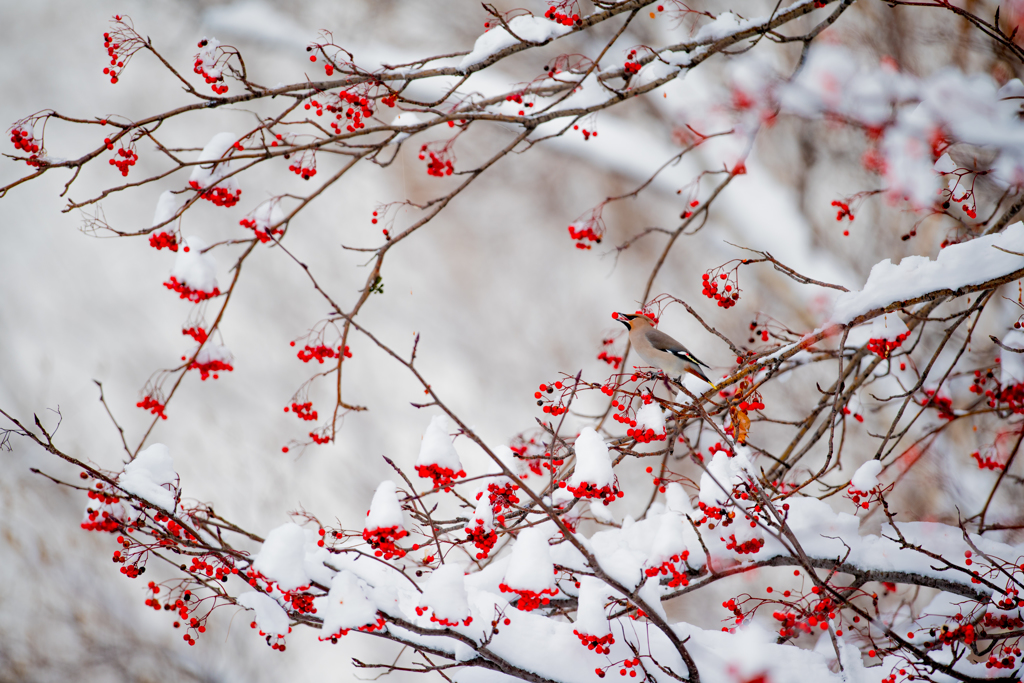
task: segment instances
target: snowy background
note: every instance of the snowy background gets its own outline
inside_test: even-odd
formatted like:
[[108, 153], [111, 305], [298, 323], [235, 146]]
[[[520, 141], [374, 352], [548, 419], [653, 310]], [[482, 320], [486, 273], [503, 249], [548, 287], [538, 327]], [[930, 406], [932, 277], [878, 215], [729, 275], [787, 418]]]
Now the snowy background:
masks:
[[[524, 156], [503, 160], [429, 226], [388, 256], [383, 294], [372, 297], [360, 320], [395, 349], [407, 351], [420, 332], [419, 367], [446, 401], [492, 445], [506, 444], [540, 415], [531, 397], [538, 383], [582, 370], [596, 380], [608, 373], [597, 357], [604, 337], [622, 332], [611, 311], [634, 311], [662, 237], [646, 237], [616, 259], [613, 247], [647, 226], [674, 227], [683, 204], [675, 193], [704, 168], [719, 168], [738, 152], [727, 144], [707, 146], [667, 173], [640, 199], [612, 204], [606, 211], [607, 237], [593, 252], [578, 251], [565, 227], [606, 197], [631, 191], [679, 148], [672, 136], [685, 121], [713, 130], [732, 83], [757, 72], [757, 63], [727, 69], [716, 61], [666, 89], [667, 97], [633, 103], [597, 118], [598, 139], [565, 138]], [[221, 331], [235, 358], [235, 371], [204, 383], [190, 375], [151, 440], [168, 444], [188, 497], [215, 502], [218, 514], [264, 534], [299, 509], [358, 527], [378, 481], [389, 476], [382, 454], [410, 467], [433, 412], [411, 408], [423, 393], [373, 346], [356, 336], [346, 371], [346, 399], [370, 409], [347, 418], [337, 443], [284, 454], [280, 448], [306, 430], [282, 409], [309, 374], [288, 344], [326, 315], [300, 270], [268, 249], [249, 260]], [[193, 346], [179, 331], [192, 307], [161, 287], [174, 257], [137, 239], [102, 239], [82, 234], [80, 212], [60, 213], [65, 172], [54, 172], [9, 192], [0, 205], [5, 296], [0, 297], [0, 406], [28, 422], [34, 412], [50, 428], [61, 420], [57, 441], [66, 451], [115, 470], [124, 453], [92, 380], [103, 382], [108, 402], [134, 446], [149, 422], [135, 404], [151, 371], [172, 365]], [[161, 680], [350, 680], [350, 655], [372, 660], [370, 639], [349, 638], [337, 646], [318, 644], [313, 633], [299, 628], [281, 656], [248, 632], [248, 618], [223, 609], [194, 649], [181, 644], [166, 616], [143, 607], [142, 583], [125, 580], [111, 565], [109, 539], [77, 529], [85, 498], [29, 472], [31, 466], [61, 476], [76, 475], [25, 441], [14, 440], [0, 488], [0, 680], [147, 680], [159, 671]], [[307, 44], [326, 28], [361, 61], [394, 61], [470, 48], [482, 29], [483, 12], [465, 3], [263, 1], [227, 2], [0, 2], [0, 52], [5, 58], [0, 120], [9, 123], [48, 107], [70, 116], [121, 115], [137, 118], [181, 104], [180, 90], [149, 56], [140, 52], [116, 87], [103, 77], [103, 36], [110, 14], [127, 14], [169, 60], [188, 73], [196, 42], [205, 35], [239, 47], [257, 81], [271, 85], [303, 79]], [[878, 201], [863, 207], [845, 239], [829, 202], [871, 185], [860, 163], [864, 137], [836, 127], [782, 120], [762, 135], [743, 175], [720, 198], [708, 226], [675, 249], [652, 290], [683, 298], [720, 329], [739, 339], [758, 310], [797, 330], [814, 329], [828, 316], [831, 299], [820, 291], [796, 287], [766, 267], [743, 272], [744, 300], [727, 314], [699, 294], [701, 272], [744, 254], [726, 242], [765, 250], [805, 275], [856, 288], [880, 258], [934, 253], [948, 226], [926, 223], [910, 243], [899, 240], [914, 219]], [[380, 230], [368, 220], [378, 203], [431, 197], [439, 186], [408, 147], [397, 164], [357, 175], [311, 206], [289, 232], [288, 243], [343, 305], [354, 301], [367, 273], [359, 255], [340, 247], [377, 245]], [[948, 59], [914, 40], [928, 25], [904, 25], [867, 4], [842, 19], [837, 37], [876, 62], [884, 54], [924, 78]], [[677, 306], [661, 325], [720, 373], [735, 359]], [[125, 230], [149, 226], [160, 188], [148, 188], [104, 203], [107, 221]], [[180, 145], [196, 146], [246, 120], [244, 112], [217, 110], [164, 134]], [[187, 215], [185, 232], [213, 240], [236, 234], [238, 215], [198, 205]], [[922, 492], [909, 503], [912, 518], [945, 517], [975, 484], [968, 475], [939, 497]], [[46, 142], [54, 155], [71, 156], [97, 142], [55, 125]], [[950, 481], [941, 458], [912, 474], [935, 492]], [[1007, 76], [1005, 64], [973, 57], [969, 46], [951, 58], [970, 68]], [[645, 43], [672, 27], [640, 21], [622, 44]], [[70, 193], [81, 200], [113, 180], [84, 176]], [[502, 78], [527, 81], [538, 66], [509, 60]], [[1008, 304], [978, 329], [984, 336], [1017, 317]], [[793, 66], [797, 48], [766, 51], [781, 70]], [[466, 469], [484, 467], [480, 452], [456, 442]], [[24, 166], [0, 164], [0, 185], [19, 176]], [[270, 181], [248, 180], [250, 209]], [[703, 595], [682, 618], [702, 623]], [[272, 187], [299, 190], [301, 181], [289, 174]], [[749, 2], [738, 9], [763, 15], [771, 5]], [[308, 398], [325, 407], [330, 395], [316, 388]], [[228, 281], [227, 260], [220, 260], [220, 282]], [[144, 154], [136, 173], [148, 173]], [[471, 143], [459, 151], [473, 160]]]

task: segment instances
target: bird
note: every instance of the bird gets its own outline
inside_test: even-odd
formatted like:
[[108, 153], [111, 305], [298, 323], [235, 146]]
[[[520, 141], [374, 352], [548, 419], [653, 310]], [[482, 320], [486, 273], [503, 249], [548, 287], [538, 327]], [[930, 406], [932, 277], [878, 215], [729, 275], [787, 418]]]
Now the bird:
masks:
[[717, 386], [702, 372], [701, 367], [709, 367], [690, 353], [682, 343], [653, 327], [653, 322], [647, 315], [616, 312], [612, 316], [627, 327], [631, 345], [645, 362], [660, 369], [669, 377], [679, 381], [684, 373], [693, 374], [713, 387]]

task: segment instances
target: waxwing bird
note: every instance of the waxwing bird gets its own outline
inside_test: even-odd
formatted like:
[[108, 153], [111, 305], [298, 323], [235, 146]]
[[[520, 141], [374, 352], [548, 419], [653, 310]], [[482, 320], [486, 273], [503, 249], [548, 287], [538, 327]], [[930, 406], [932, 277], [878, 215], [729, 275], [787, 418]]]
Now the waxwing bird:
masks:
[[713, 387], [716, 385], [702, 372], [701, 367], [709, 367], [690, 353], [683, 344], [666, 334], [654, 328], [651, 319], [644, 315], [617, 313], [612, 316], [627, 327], [631, 344], [641, 358], [650, 365], [661, 369], [668, 377], [679, 380], [683, 373], [693, 374]]

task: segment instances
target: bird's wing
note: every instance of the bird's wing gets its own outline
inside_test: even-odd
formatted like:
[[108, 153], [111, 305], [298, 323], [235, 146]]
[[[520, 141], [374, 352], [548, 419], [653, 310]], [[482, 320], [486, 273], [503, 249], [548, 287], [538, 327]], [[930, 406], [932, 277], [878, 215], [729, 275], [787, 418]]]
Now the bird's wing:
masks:
[[694, 356], [680, 343], [670, 336], [656, 329], [651, 329], [646, 332], [646, 337], [648, 341], [656, 350], [668, 352], [685, 361], [691, 362], [700, 366], [709, 367]]

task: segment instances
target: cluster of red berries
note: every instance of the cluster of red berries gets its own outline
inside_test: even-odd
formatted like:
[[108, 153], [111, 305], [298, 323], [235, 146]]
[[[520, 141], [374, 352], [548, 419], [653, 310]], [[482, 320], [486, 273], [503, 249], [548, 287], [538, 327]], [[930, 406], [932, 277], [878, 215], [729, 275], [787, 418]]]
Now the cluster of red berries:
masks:
[[613, 634], [609, 633], [600, 637], [580, 632], [574, 628], [573, 632], [579, 639], [584, 646], [598, 654], [610, 654], [610, 645], [614, 644], [615, 640]]
[[[658, 487], [659, 491], [663, 493], [667, 490], [664, 484], [669, 482], [669, 479], [663, 479], [660, 477], [653, 477], [653, 485]], [[653, 474], [653, 467], [649, 466], [645, 469], [648, 474]], [[698, 453], [698, 457], [701, 457], [701, 462], [703, 459]]]
[[544, 17], [549, 20], [565, 26], [572, 26], [581, 24], [581, 16], [577, 13], [569, 15], [561, 11], [562, 8], [555, 6], [550, 6], [544, 14]]
[[739, 410], [746, 412], [753, 410], [762, 410], [765, 408], [765, 404], [758, 399], [751, 401], [744, 401], [740, 402], [738, 406]]
[[[960, 642], [970, 645], [976, 641], [977, 635], [974, 624], [968, 623], [957, 627], [956, 629], [950, 629], [947, 625], [943, 625], [940, 632], [937, 633], [937, 638], [939, 643], [945, 645]], [[955, 618], [962, 615], [954, 615]]]
[[[976, 370], [974, 373], [974, 378], [972, 384], [969, 389], [970, 392], [980, 394], [986, 393], [982, 388], [987, 382], [987, 380], [995, 378], [992, 370], [989, 370], [984, 373], [980, 370]], [[987, 393], [991, 396], [991, 392]]]
[[724, 445], [720, 442], [716, 442], [716, 443], [710, 446], [708, 450], [710, 456], [714, 456], [714, 454], [721, 451], [725, 453], [728, 457], [732, 457], [735, 455], [731, 449]]
[[[529, 458], [525, 455], [527, 450], [527, 446], [510, 446], [510, 448], [520, 459], [525, 461], [530, 471], [537, 475], [541, 475], [545, 469], [552, 471], [564, 464], [564, 460], [556, 458], [553, 459], [550, 452], [545, 452], [542, 458], [535, 456]], [[522, 479], [527, 479], [529, 474], [524, 472]], [[530, 443], [534, 443], [534, 439], [530, 439]]]
[[[581, 130], [585, 142], [591, 137], [597, 137], [598, 134], [596, 130], [589, 131], [585, 128]], [[575, 130], [580, 130], [579, 125], [574, 125], [573, 128]]]
[[155, 610], [159, 611], [162, 607], [159, 601], [155, 596], [159, 594], [161, 589], [153, 580], [148, 583], [148, 588], [154, 597], [145, 599], [144, 603], [147, 607], [151, 607]]
[[733, 550], [738, 554], [755, 554], [761, 550], [765, 543], [764, 539], [760, 538], [756, 538], [743, 542], [738, 542], [734, 534], [730, 534], [726, 547], [727, 550]]
[[165, 287], [179, 293], [179, 298], [188, 300], [196, 303], [219, 296], [221, 291], [216, 286], [211, 292], [207, 292], [200, 290], [193, 290], [183, 283], [178, 281], [176, 277], [172, 275], [168, 282], [162, 283]]
[[[279, 635], [270, 635], [261, 630], [260, 629], [259, 635], [265, 638], [267, 645], [271, 647], [272, 650], [283, 652], [286, 650], [285, 636]], [[257, 622], [253, 621], [249, 626], [253, 629], [257, 629]], [[288, 632], [291, 633], [291, 627], [288, 627]], [[336, 639], [331, 639], [335, 642], [336, 642]]]
[[131, 579], [138, 578], [141, 574], [145, 573], [146, 567], [133, 564], [131, 565], [121, 566], [119, 571], [127, 577]]
[[575, 225], [569, 225], [568, 229], [571, 239], [576, 240], [576, 248], [586, 250], [591, 249], [592, 245], [586, 244], [586, 241], [592, 242], [600, 244], [602, 236], [589, 225], [577, 229]]
[[984, 666], [990, 669], [1010, 669], [1015, 667], [1015, 655], [1019, 657], [1021, 653], [1020, 647], [1016, 648], [1004, 647], [1003, 649], [1002, 656], [997, 658], [995, 654], [990, 655]]
[[120, 524], [118, 520], [112, 516], [108, 510], [99, 510], [89, 509], [87, 515], [87, 521], [83, 521], [80, 525], [82, 529], [90, 531], [98, 531], [111, 533], [115, 532], [120, 528]]
[[238, 189], [233, 193], [226, 189], [218, 186], [210, 188], [204, 190], [197, 181], [189, 181], [190, 187], [199, 192], [202, 198], [212, 202], [215, 206], [231, 207], [238, 203], [242, 190]]
[[697, 506], [703, 514], [702, 518], [695, 523], [699, 526], [705, 523], [721, 522], [722, 526], [729, 526], [735, 517], [735, 512], [729, 512], [724, 508], [714, 506], [710, 506], [700, 501]]
[[365, 528], [362, 534], [363, 538], [375, 551], [375, 556], [388, 560], [403, 557], [407, 554], [405, 550], [396, 546], [395, 542], [409, 535], [409, 532], [396, 525], [390, 527], [371, 530]]
[[194, 556], [188, 571], [192, 573], [201, 573], [208, 577], [213, 578], [218, 581], [226, 581], [229, 576], [233, 574], [238, 574], [237, 568], [226, 566], [216, 566], [205, 560]]
[[924, 390], [925, 397], [920, 400], [920, 405], [925, 406], [929, 404], [938, 410], [940, 419], [953, 420], [956, 414], [953, 412], [951, 399], [949, 397], [937, 396], [935, 390]]
[[[877, 487], [871, 491], [861, 491], [856, 489], [851, 486], [847, 491], [847, 494], [854, 504], [865, 510], [869, 509], [870, 505], [871, 494], [878, 492], [878, 487]], [[863, 501], [862, 498], [868, 499]]]
[[813, 615], [803, 619], [798, 613], [775, 611], [772, 617], [783, 623], [779, 631], [779, 636], [783, 638], [789, 638], [798, 635], [798, 631], [808, 634], [813, 633], [813, 629], [817, 627], [825, 631], [828, 627], [828, 622]]
[[866, 347], [869, 352], [873, 353], [881, 358], [888, 358], [893, 350], [901, 346], [904, 341], [910, 336], [910, 331], [899, 334], [894, 340], [878, 339], [873, 338], [869, 340]]
[[[190, 602], [192, 597], [191, 591], [185, 590], [181, 598], [177, 599], [173, 604], [169, 603], [165, 605], [165, 609], [178, 610], [178, 616], [183, 621], [187, 621], [189, 628], [195, 630], [197, 634], [205, 633], [206, 629], [205, 624], [195, 617], [189, 618], [189, 611], [185, 604]], [[190, 646], [194, 646], [196, 641], [190, 634], [186, 633], [183, 638]], [[173, 625], [177, 629], [180, 625], [180, 623], [176, 621]]]
[[[539, 475], [543, 474], [543, 470], [546, 469], [553, 470], [554, 466], [550, 460], [543, 461], [536, 458], [525, 459], [529, 470], [533, 473]], [[524, 473], [523, 478], [528, 478], [528, 474]], [[545, 454], [546, 457], [550, 457], [550, 454]]]
[[[104, 46], [110, 59], [110, 66], [104, 68], [103, 73], [110, 76], [110, 83], [115, 85], [118, 81], [118, 73], [117, 69], [123, 69], [124, 63], [118, 55], [118, 51], [122, 46], [118, 43], [114, 43], [110, 33], [107, 32], [103, 34], [104, 42]], [[121, 16], [115, 16], [115, 21], [121, 21]]]
[[[1001, 610], [1012, 610], [1016, 608], [1024, 608], [1024, 600], [1019, 598], [1019, 592], [1017, 588], [1011, 586], [1006, 589], [1006, 596], [995, 603], [997, 608]], [[1012, 628], [1024, 627], [1024, 622], [1019, 624], [1013, 623]], [[998, 619], [990, 613], [986, 613], [986, 618]], [[969, 558], [971, 555], [971, 551], [966, 551], [965, 556]], [[999, 619], [1008, 619], [1007, 615], [1000, 615]], [[1024, 565], [1014, 568], [1024, 571]], [[1002, 626], [999, 628], [1010, 628], [1011, 626]], [[1012, 618], [1016, 622], [1019, 618]]]
[[[326, 108], [329, 112], [336, 113], [336, 120], [340, 121], [343, 117], [349, 121], [345, 128], [350, 133], [365, 127], [364, 119], [369, 118], [374, 112], [369, 99], [347, 91], [341, 91], [337, 95], [342, 102], [338, 108], [328, 104]], [[388, 106], [394, 106], [394, 100], [396, 96], [392, 95], [390, 100], [386, 97], [382, 99], [385, 103], [392, 102]], [[331, 125], [337, 134], [340, 134], [340, 126], [333, 121]], [[350, 105], [346, 109], [345, 104]]]
[[527, 589], [520, 589], [512, 588], [502, 581], [499, 586], [500, 591], [504, 593], [512, 593], [520, 595], [516, 603], [516, 608], [525, 612], [532, 611], [540, 606], [549, 604], [550, 600], [549, 596], [555, 596], [558, 592], [558, 588], [547, 588], [540, 591], [534, 591]]
[[1000, 462], [990, 456], [982, 457], [979, 451], [975, 451], [970, 456], [977, 461], [979, 469], [1002, 470], [1006, 468], [1006, 463]]
[[[353, 356], [348, 345], [344, 346], [344, 350], [340, 348], [336, 349], [322, 344], [314, 347], [306, 344], [304, 348], [297, 353], [297, 357], [304, 362], [308, 362], [315, 359], [322, 365], [325, 359], [339, 358], [343, 356], [350, 359]], [[290, 342], [293, 347], [295, 342]]]
[[315, 166], [315, 157], [312, 157], [312, 165], [306, 165], [306, 157], [304, 156], [300, 163], [289, 165], [288, 170], [298, 175], [304, 180], [308, 180], [315, 176], [317, 172]]
[[378, 619], [373, 623], [363, 625], [358, 627], [357, 630], [369, 633], [376, 631], [380, 631], [384, 629], [386, 625], [385, 621], [382, 617], [378, 617]]
[[631, 437], [640, 443], [650, 443], [654, 441], [665, 441], [668, 435], [664, 432], [658, 433], [649, 428], [647, 430], [630, 428], [626, 430], [627, 436]]
[[[469, 626], [473, 620], [472, 615], [468, 616], [463, 620], [458, 620], [452, 621], [445, 618], [438, 618], [431, 612], [430, 621], [443, 626], [458, 626], [460, 623], [465, 626]], [[416, 606], [415, 610], [418, 616], [422, 616], [427, 612], [432, 610], [431, 608], [424, 606]]]
[[[274, 590], [274, 581], [266, 577], [258, 571], [251, 568], [251, 567], [245, 571], [245, 579], [250, 586], [254, 588], [259, 588], [259, 581], [261, 580], [265, 583], [264, 591], [271, 594]], [[299, 591], [309, 589], [308, 585], [295, 589]]]
[[[719, 283], [708, 273], [702, 274], [703, 288], [702, 294], [707, 297], [716, 300], [718, 306], [727, 309], [735, 305], [739, 297], [739, 291], [737, 284], [736, 291], [733, 291], [733, 284], [728, 282], [724, 283], [723, 292], [719, 292]], [[720, 273], [717, 278], [724, 281], [728, 279], [728, 273]]]
[[435, 488], [442, 488], [446, 492], [450, 492], [450, 488], [457, 478], [466, 476], [465, 471], [460, 469], [457, 473], [450, 468], [441, 466], [437, 464], [431, 464], [429, 465], [420, 465], [416, 466], [417, 473], [422, 478], [431, 478]]
[[308, 401], [301, 404], [293, 402], [290, 407], [285, 407], [283, 412], [289, 412], [290, 409], [296, 416], [305, 421], [314, 421], [318, 419], [317, 411], [312, 410], [312, 401]]
[[516, 93], [510, 94], [506, 96], [506, 101], [510, 102], [514, 102], [518, 104], [523, 105], [527, 107], [531, 107], [534, 105], [528, 102], [524, 104], [523, 97], [523, 92]]
[[837, 209], [836, 220], [840, 222], [843, 218], [847, 218], [852, 222], [855, 218], [848, 203], [836, 200], [831, 202], [831, 206], [838, 208]]
[[208, 332], [202, 327], [194, 327], [182, 328], [182, 336], [189, 336], [194, 339], [197, 343], [202, 344], [208, 339]]
[[630, 407], [630, 404], [626, 402], [621, 402], [617, 400], [613, 400], [610, 407], [622, 413], [618, 412], [613, 413], [612, 418], [616, 421], [627, 425], [632, 428], [636, 428], [637, 424], [636, 419], [631, 419], [627, 414]]
[[[611, 354], [604, 350], [597, 356], [597, 360], [601, 360], [613, 366], [613, 370], [618, 370], [623, 360], [623, 357]], [[614, 343], [615, 339], [608, 339], [601, 342], [606, 346]]]
[[[316, 175], [316, 159], [315, 150], [310, 149], [306, 149], [299, 152], [299, 157], [288, 166], [288, 170], [299, 176], [304, 180], [308, 180]], [[284, 154], [285, 159], [289, 159], [291, 154]], [[310, 107], [307, 103], [306, 108]]]
[[[223, 94], [227, 92], [229, 88], [226, 84], [218, 85], [219, 82], [223, 82], [223, 75], [219, 74], [215, 76], [207, 72], [204, 67], [204, 59], [201, 54], [196, 56], [194, 67], [194, 73], [204, 78], [205, 82], [211, 85], [212, 91], [216, 94]], [[206, 48], [208, 44], [208, 40], [204, 39], [198, 42], [197, 47], [201, 49]]]
[[562, 390], [564, 385], [559, 380], [552, 385], [540, 384], [539, 389], [534, 395], [538, 406], [543, 406], [543, 412], [553, 416], [557, 416], [565, 413], [568, 409], [560, 405], [545, 405], [544, 406], [543, 393], [553, 394], [555, 389]]
[[453, 164], [453, 160], [444, 149], [439, 154], [428, 149], [428, 145], [424, 144], [421, 148], [420, 154], [418, 155], [420, 160], [425, 160], [428, 154], [430, 158], [427, 168], [427, 174], [436, 177], [443, 177], [446, 175], [452, 175], [454, 171]]
[[[525, 108], [532, 108], [535, 104], [532, 102], [523, 102], [523, 93], [515, 93], [506, 96], [506, 102], [513, 102], [521, 105]], [[519, 116], [525, 116], [525, 109], [517, 111]], [[449, 121], [449, 126], [454, 128], [454, 121]], [[460, 123], [466, 123], [463, 119]]]
[[[158, 523], [164, 524], [167, 531], [170, 535], [178, 538], [182, 537], [184, 529], [181, 524], [178, 523], [173, 519], [162, 513], [158, 513], [154, 516], [154, 520]], [[186, 532], [184, 535], [189, 541], [194, 541], [195, 539], [191, 534]]]
[[[102, 505], [110, 505], [118, 503], [120, 499], [116, 496], [109, 495], [100, 490], [90, 490], [88, 493], [88, 498], [98, 501]], [[96, 485], [97, 489], [101, 489], [103, 487], [103, 483], [99, 482]]]
[[629, 53], [626, 61], [624, 65], [624, 72], [627, 77], [631, 76], [639, 72], [641, 68], [641, 64], [635, 60], [637, 54], [635, 49], [632, 49]]
[[603, 501], [605, 506], [609, 505], [617, 499], [624, 497], [624, 493], [615, 486], [609, 485], [598, 487], [594, 484], [587, 482], [582, 482], [575, 487], [570, 486], [565, 480], [558, 483], [559, 488], [563, 488], [573, 494], [576, 499], [591, 499]]
[[41, 140], [34, 139], [34, 133], [28, 130], [15, 128], [11, 133], [11, 141], [16, 149], [31, 155], [26, 161], [30, 166], [38, 167], [42, 164], [38, 159], [38, 153], [41, 148]]
[[162, 419], [166, 420], [165, 405], [151, 396], [146, 396], [139, 402], [137, 402], [136, 406], [150, 412], [155, 415], [159, 415]]
[[188, 370], [199, 370], [201, 375], [201, 380], [205, 381], [212, 375], [213, 379], [219, 379], [218, 372], [229, 372], [233, 370], [233, 366], [221, 360], [214, 359], [203, 363], [194, 360], [189, 366]]
[[[612, 414], [612, 419], [623, 424], [630, 425], [628, 426], [633, 427], [637, 424], [635, 419], [631, 419], [625, 415], [616, 412]], [[621, 404], [624, 410], [627, 406], [625, 404]]]
[[315, 444], [322, 445], [331, 442], [331, 437], [327, 435], [321, 436], [314, 432], [310, 432], [309, 436]]
[[[508, 482], [501, 484], [490, 482], [487, 487], [488, 500], [493, 512], [497, 515], [502, 509], [510, 508], [517, 504], [521, 501], [515, 493], [519, 488], [518, 484]], [[484, 492], [482, 491], [476, 495], [476, 500], [480, 500]], [[505, 522], [503, 516], [499, 515], [497, 519], [501, 523]]]
[[498, 538], [497, 533], [494, 529], [485, 527], [482, 520], [476, 520], [476, 526], [472, 527], [467, 525], [466, 530], [468, 540], [472, 541], [479, 551], [475, 554], [476, 559], [481, 560], [486, 558], [496, 543]]
[[[357, 627], [357, 630], [369, 633], [384, 629], [386, 624], [382, 617], [379, 617], [375, 623], [368, 624]], [[318, 637], [318, 640], [323, 641], [330, 640], [333, 644], [337, 644], [339, 638], [348, 634], [351, 629], [346, 628], [342, 628], [328, 637]]]
[[[132, 149], [123, 148], [117, 149], [117, 154], [121, 159], [113, 158], [109, 159], [109, 165], [115, 166], [121, 173], [123, 177], [127, 177], [130, 167], [135, 165], [138, 158], [137, 153]], [[108, 150], [112, 150], [113, 146], [109, 143], [109, 138], [105, 139]]]
[[990, 407], [995, 407], [1001, 403], [1006, 405], [1009, 410], [1016, 414], [1020, 414], [1024, 413], [1024, 384], [1017, 384], [1001, 388], [997, 385], [995, 390], [986, 390], [985, 395], [990, 398], [988, 403]]
[[175, 234], [162, 231], [158, 233], [150, 235], [149, 242], [150, 246], [158, 250], [166, 248], [173, 252], [177, 252], [179, 244]]
[[284, 231], [283, 227], [272, 228], [265, 230], [260, 229], [255, 219], [251, 218], [244, 218], [240, 220], [239, 224], [246, 228], [253, 230], [256, 236], [261, 243], [266, 243], [272, 240], [273, 236], [281, 235]]
[[667, 586], [672, 587], [686, 586], [689, 582], [688, 576], [678, 571], [677, 565], [681, 562], [687, 562], [689, 555], [689, 551], [685, 549], [682, 553], [674, 555], [667, 561], [658, 566], [648, 568], [644, 570], [646, 576], [651, 577], [660, 575], [672, 576]]
[[[633, 678], [637, 677], [637, 670], [633, 667], [638, 667], [640, 664], [640, 658], [638, 657], [633, 659], [627, 659], [622, 662], [622, 668], [619, 669], [620, 676], [624, 676], [628, 675]], [[605, 669], [597, 668], [595, 671], [599, 678], [604, 678], [607, 672]], [[630, 615], [634, 620], [639, 616], [646, 616], [642, 610], [637, 610], [637, 616]], [[608, 666], [608, 670], [612, 669]]]
[[[988, 408], [994, 408], [1000, 403], [1005, 403], [1008, 410], [1019, 415], [1024, 413], [1024, 384], [1016, 384], [1000, 388], [999, 383], [995, 382], [995, 389], [985, 389], [984, 393], [988, 398]], [[974, 374], [974, 383], [971, 387], [972, 393], [982, 393], [982, 385], [994, 377], [992, 371], [987, 371], [983, 377], [981, 371], [977, 369]], [[999, 362], [998, 357], [994, 361]]]
[[[346, 103], [359, 108], [357, 112], [345, 113], [346, 116], [353, 117], [357, 115], [364, 117], [370, 117], [374, 115], [374, 111], [369, 99], [363, 96], [347, 90], [341, 90], [338, 94], [338, 98]], [[399, 95], [391, 94], [389, 104], [388, 97], [384, 97], [380, 100], [389, 106], [394, 106], [394, 100]], [[336, 112], [328, 104], [327, 112]]]
[[[996, 616], [986, 612], [983, 617], [983, 624], [986, 630], [1006, 629], [1004, 630], [1017, 629], [1024, 627], [1024, 620], [1019, 617], [1011, 617], [1005, 614]], [[1014, 654], [1020, 655], [1019, 650]]]
[[286, 601], [291, 602], [292, 608], [295, 612], [302, 614], [315, 614], [317, 611], [313, 602], [314, 596], [307, 593], [301, 593], [297, 592], [285, 592], [284, 596]]

